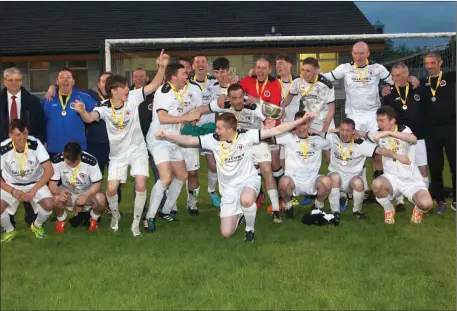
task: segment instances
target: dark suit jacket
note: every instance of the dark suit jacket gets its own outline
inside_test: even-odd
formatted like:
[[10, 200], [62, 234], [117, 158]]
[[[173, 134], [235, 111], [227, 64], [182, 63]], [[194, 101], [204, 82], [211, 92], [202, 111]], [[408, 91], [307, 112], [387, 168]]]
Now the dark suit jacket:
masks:
[[[41, 107], [39, 98], [29, 93], [25, 88], [21, 87], [21, 100], [20, 119], [27, 121], [28, 125], [29, 134], [41, 140], [43, 144], [46, 142], [46, 126], [44, 113]], [[0, 93], [0, 141], [6, 140], [9, 136], [9, 126], [10, 122], [9, 118], [7, 89], [3, 88]]]

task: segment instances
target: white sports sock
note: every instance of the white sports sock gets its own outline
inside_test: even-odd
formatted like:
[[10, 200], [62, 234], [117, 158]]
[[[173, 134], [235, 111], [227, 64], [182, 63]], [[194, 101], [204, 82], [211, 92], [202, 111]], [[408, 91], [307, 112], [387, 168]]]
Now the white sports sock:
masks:
[[[158, 209], [162, 200], [164, 193], [167, 189], [167, 188], [160, 179], [159, 179], [154, 186], [151, 191], [149, 206], [149, 208], [147, 214], [147, 218], [155, 218]], [[168, 200], [168, 192], [167, 194], [167, 202]]]
[[427, 189], [429, 189], [430, 182], [428, 176], [424, 177], [422, 177], [423, 181], [424, 182]]
[[66, 220], [67, 216], [67, 213], [64, 209], [62, 216], [58, 217], [57, 218], [58, 221], [62, 222]]
[[90, 212], [91, 218], [92, 218], [96, 220], [98, 220], [100, 216], [100, 214], [96, 215], [98, 214], [95, 214], [94, 210], [92, 208]]
[[353, 212], [360, 212], [362, 209], [362, 207], [364, 199], [364, 192], [353, 191]]
[[280, 211], [279, 202], [279, 197], [277, 189], [270, 189], [272, 190], [268, 190], [267, 192], [269, 196], [270, 200], [272, 204], [272, 211], [276, 211], [278, 212]]
[[175, 177], [172, 182], [170, 184], [168, 188], [167, 202], [165, 204], [162, 210], [163, 214], [169, 214], [170, 212], [181, 192], [184, 181], [179, 180]]
[[38, 212], [37, 217], [34, 223], [36, 227], [41, 227], [42, 225], [48, 218], [52, 213], [52, 211], [47, 211], [43, 209], [39, 204], [38, 207]]
[[216, 185], [218, 181], [218, 178], [217, 173], [211, 172], [209, 169], [208, 171], [208, 193], [211, 193], [216, 191]]
[[198, 197], [200, 189], [199, 185], [196, 189], [192, 190], [188, 190], [188, 205], [191, 207], [196, 207], [198, 201]]
[[12, 225], [9, 213], [5, 210], [1, 216], [0, 218], [1, 222], [1, 227], [5, 229], [6, 232], [11, 232], [15, 230], [13, 225]]
[[256, 216], [257, 208], [256, 204], [253, 204], [251, 207], [247, 208], [242, 207], [243, 213], [245, 217], [246, 227], [246, 231], [255, 231], [255, 228], [254, 230]]
[[405, 196], [401, 195], [397, 197], [396, 200], [397, 204], [404, 204], [404, 197]]
[[340, 196], [340, 189], [338, 188], [332, 188], [328, 198], [330, 205], [331, 210], [333, 213], [338, 212], [340, 212], [340, 206], [339, 202]]
[[289, 210], [291, 209], [293, 205], [293, 201], [292, 200], [286, 203], [286, 202], [283, 203], [285, 210]]
[[365, 191], [369, 190], [367, 179], [367, 175], [366, 168], [364, 165], [362, 173], [360, 177], [361, 177], [363, 182], [364, 188]]
[[426, 212], [422, 210], [416, 205], [415, 206], [415, 207], [418, 213], [422, 214], [426, 213]]
[[384, 198], [380, 198], [376, 197], [377, 202], [384, 208], [384, 211], [388, 212], [392, 212], [393, 210], [393, 206], [390, 199], [388, 197]]
[[317, 197], [315, 200], [314, 206], [315, 205], [316, 208], [321, 209], [324, 207], [324, 202], [322, 202], [318, 201]]
[[116, 193], [115, 195], [111, 197], [106, 194], [106, 196], [110, 210], [111, 210], [112, 214], [116, 215], [118, 210], [118, 194]]
[[139, 221], [141, 218], [143, 212], [147, 197], [147, 191], [141, 192], [136, 191], [136, 194], [134, 202], [134, 210], [133, 217], [134, 221], [136, 219]]

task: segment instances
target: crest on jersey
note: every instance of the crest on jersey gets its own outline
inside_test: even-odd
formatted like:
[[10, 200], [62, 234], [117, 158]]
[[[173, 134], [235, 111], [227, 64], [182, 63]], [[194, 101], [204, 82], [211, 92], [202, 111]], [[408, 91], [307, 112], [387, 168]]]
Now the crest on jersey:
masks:
[[244, 150], [244, 146], [242, 144], [238, 144], [240, 145], [237, 145], [237, 149], [240, 153], [241, 152]]
[[442, 87], [446, 86], [446, 81], [445, 80], [441, 80], [440, 82], [440, 86], [442, 86]]
[[148, 106], [148, 110], [152, 111], [153, 107], [153, 104], [149, 104]]
[[31, 166], [35, 164], [35, 162], [30, 160], [26, 161], [29, 163], [27, 164]]
[[414, 98], [416, 101], [420, 101], [420, 97], [417, 93], [416, 95], [415, 93]]
[[369, 69], [368, 74], [369, 76], [373, 76], [374, 75], [374, 71], [370, 70]]
[[192, 99], [194, 94], [192, 93], [188, 93], [189, 98]]
[[87, 175], [81, 172], [80, 174], [79, 172], [79, 176], [84, 179], [86, 176]]
[[271, 95], [271, 94], [267, 89], [264, 93], [265, 98], [266, 97], [270, 97]]
[[126, 116], [130, 116], [131, 115], [131, 111], [130, 110], [126, 110], [125, 113]]
[[212, 92], [212, 87], [207, 87], [207, 91], [210, 92]]

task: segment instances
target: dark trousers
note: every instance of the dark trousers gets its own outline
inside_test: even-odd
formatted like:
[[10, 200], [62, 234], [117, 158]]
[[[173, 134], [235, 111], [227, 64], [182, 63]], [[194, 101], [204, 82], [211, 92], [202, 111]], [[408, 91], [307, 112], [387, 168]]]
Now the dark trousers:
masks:
[[426, 144], [428, 161], [431, 177], [431, 190], [436, 202], [445, 201], [443, 179], [444, 157], [443, 148], [446, 153], [451, 173], [453, 194], [453, 201], [456, 201], [456, 131], [456, 127], [454, 123], [453, 125], [448, 125], [430, 126], [427, 132], [425, 140]]
[[[100, 169], [103, 176], [105, 173], [105, 168], [108, 169], [109, 163], [109, 152], [110, 150], [109, 143], [100, 143], [88, 142], [87, 145], [87, 152], [94, 156], [97, 160]], [[121, 189], [121, 185], [119, 185], [117, 193], [118, 193], [118, 202], [120, 203], [122, 195]]]

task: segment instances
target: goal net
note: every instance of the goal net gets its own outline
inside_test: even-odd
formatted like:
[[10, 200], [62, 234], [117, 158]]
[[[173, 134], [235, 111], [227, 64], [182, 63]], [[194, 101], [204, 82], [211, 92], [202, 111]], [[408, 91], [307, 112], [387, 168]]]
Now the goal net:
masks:
[[[156, 58], [163, 47], [170, 56], [172, 61], [176, 61], [181, 57], [193, 58], [196, 54], [202, 54], [207, 56], [209, 65], [208, 72], [212, 71], [211, 65], [214, 59], [223, 56], [229, 59], [231, 66], [231, 74], [243, 78], [253, 68], [256, 58], [261, 55], [269, 58], [273, 63], [272, 75], [276, 75], [275, 60], [278, 54], [287, 54], [294, 62], [292, 69], [292, 75], [299, 75], [300, 69], [300, 61], [308, 57], [314, 57], [318, 59], [322, 72], [329, 72], [340, 64], [352, 61], [351, 50], [354, 43], [358, 41], [363, 41], [369, 44], [371, 53], [370, 60], [383, 64], [389, 71], [396, 62], [404, 62], [409, 68], [410, 73], [419, 78], [427, 75], [423, 61], [424, 55], [430, 51], [439, 51], [443, 58], [443, 71], [456, 70], [456, 50], [455, 33], [422, 33], [418, 34], [390, 34], [356, 35], [310, 36], [267, 36], [263, 37], [211, 38], [123, 39], [105, 40], [105, 66], [108, 71], [125, 76], [131, 83], [133, 71], [138, 68], [145, 69], [149, 77], [153, 77], [157, 71]], [[337, 108], [335, 119], [337, 125], [344, 116], [344, 109], [345, 95], [343, 83], [335, 84]]]

